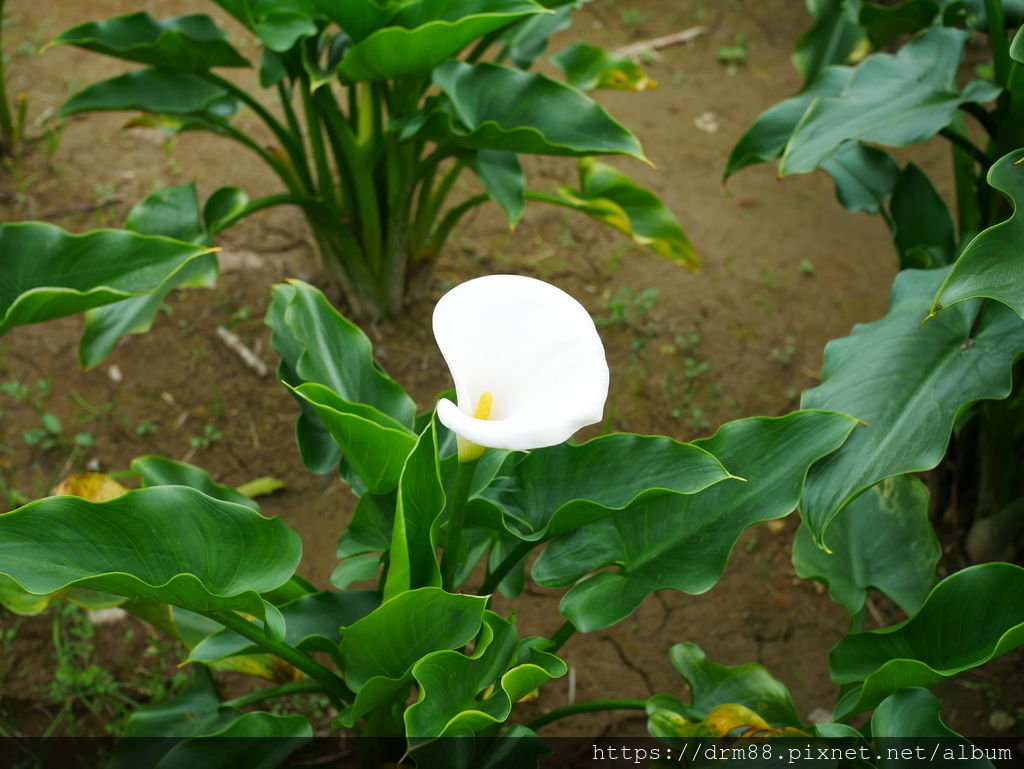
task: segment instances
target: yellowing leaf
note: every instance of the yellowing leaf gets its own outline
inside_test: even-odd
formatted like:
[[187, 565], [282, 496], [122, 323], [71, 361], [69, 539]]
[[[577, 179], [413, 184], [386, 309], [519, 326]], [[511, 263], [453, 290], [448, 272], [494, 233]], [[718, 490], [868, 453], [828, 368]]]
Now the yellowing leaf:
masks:
[[58, 484], [50, 493], [54, 496], [67, 495], [79, 497], [95, 502], [104, 502], [120, 496], [129, 490], [106, 474], [95, 472], [70, 475]]

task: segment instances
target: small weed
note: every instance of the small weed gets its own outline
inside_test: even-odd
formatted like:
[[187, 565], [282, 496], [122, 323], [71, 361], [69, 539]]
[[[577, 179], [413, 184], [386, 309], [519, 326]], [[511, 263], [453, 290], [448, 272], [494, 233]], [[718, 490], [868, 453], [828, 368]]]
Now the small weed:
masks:
[[801, 274], [807, 276], [811, 276], [815, 274], [815, 268], [812, 262], [808, 258], [803, 258], [798, 268]]
[[742, 33], [737, 32], [734, 38], [734, 44], [731, 46], [720, 48], [716, 55], [717, 60], [726, 67], [728, 74], [733, 75], [737, 70], [738, 66], [746, 63], [749, 48], [746, 40]]
[[641, 10], [632, 8], [622, 8], [619, 13], [620, 21], [625, 28], [632, 30], [647, 22], [650, 18], [650, 14]]
[[771, 290], [776, 288], [779, 284], [780, 276], [776, 273], [768, 269], [764, 268], [759, 271], [758, 278], [759, 281], [764, 288]]
[[792, 365], [795, 349], [794, 345], [790, 344], [786, 344], [783, 348], [775, 348], [770, 351], [771, 358], [775, 360], [785, 367], [788, 367]]
[[189, 444], [193, 449], [204, 448], [208, 448], [222, 439], [222, 433], [211, 424], [206, 424], [201, 435], [194, 436], [190, 439]]
[[99, 667], [95, 662], [94, 627], [85, 612], [70, 604], [59, 603], [52, 606], [51, 637], [56, 664], [52, 679], [39, 693], [49, 702], [63, 706], [47, 728], [47, 734], [53, 734], [61, 723], [66, 720], [65, 732], [70, 735], [75, 735], [78, 720], [72, 712], [67, 720], [72, 703], [82, 704], [112, 733], [116, 730], [116, 723], [127, 717], [135, 703], [121, 692], [122, 687], [109, 672]]
[[648, 324], [647, 314], [653, 307], [657, 300], [658, 292], [657, 288], [651, 288], [635, 293], [631, 286], [625, 284], [608, 301], [606, 315], [595, 317], [595, 324], [599, 327], [605, 327], [617, 325], [628, 325], [636, 329], [645, 328]]
[[150, 420], [142, 420], [135, 426], [134, 431], [137, 435], [142, 436], [150, 435], [156, 432], [158, 428], [158, 423]]
[[252, 309], [248, 306], [244, 306], [232, 312], [227, 323], [227, 328], [230, 330], [234, 330], [238, 325], [247, 321], [252, 317]]

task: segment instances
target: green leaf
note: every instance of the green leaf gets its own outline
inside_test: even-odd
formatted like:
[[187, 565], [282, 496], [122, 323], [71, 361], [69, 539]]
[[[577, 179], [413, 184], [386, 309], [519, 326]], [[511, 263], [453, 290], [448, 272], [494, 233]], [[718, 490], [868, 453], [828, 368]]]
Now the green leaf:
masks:
[[662, 496], [677, 500], [680, 496], [694, 494], [731, 477], [716, 457], [694, 444], [681, 443], [664, 436], [644, 436], [629, 434], [611, 434], [577, 445], [566, 443], [529, 452], [508, 469], [508, 475], [500, 476], [474, 500], [476, 509], [470, 514], [481, 522], [495, 522], [490, 528], [504, 529], [521, 540], [539, 542], [594, 523], [599, 519], [642, 501]]
[[983, 231], [966, 246], [932, 300], [931, 315], [973, 297], [987, 297], [1003, 303], [1024, 319], [1024, 219], [1019, 208], [1024, 200], [1024, 164], [1020, 164], [1024, 156], [1023, 149], [1008, 154], [995, 163], [988, 172], [988, 183], [994, 188], [1004, 193], [1013, 205], [1014, 211], [1010, 218]]
[[168, 486], [173, 485], [190, 487], [218, 500], [238, 504], [259, 512], [258, 504], [233, 488], [215, 483], [207, 472], [196, 466], [157, 455], [145, 455], [131, 460], [130, 470], [141, 477], [142, 487]]
[[432, 420], [420, 436], [405, 462], [399, 481], [393, 531], [389, 551], [387, 576], [384, 588], [384, 599], [387, 600], [402, 592], [416, 588], [441, 585], [441, 577], [436, 554], [435, 523], [445, 508], [446, 499], [439, 474], [437, 436], [435, 424]]
[[927, 516], [928, 491], [925, 485], [912, 476], [900, 475], [882, 481], [852, 501], [846, 513], [838, 518], [829, 529], [825, 538], [831, 555], [816, 546], [805, 524], [801, 526], [794, 540], [792, 558], [798, 577], [818, 579], [828, 586], [831, 597], [838, 602], [852, 615], [864, 608], [868, 589], [873, 587], [889, 597], [910, 616], [918, 611], [935, 582], [934, 571], [942, 550]]
[[398, 483], [403, 464], [416, 442], [416, 436], [407, 428], [379, 410], [360, 402], [349, 402], [327, 387], [313, 382], [289, 389], [304, 405], [308, 406], [325, 427], [340, 449], [347, 465], [351, 467], [359, 479], [342, 474], [351, 485], [357, 486], [359, 480], [371, 493], [380, 494], [393, 490]]
[[836, 187], [837, 198], [846, 209], [852, 212], [864, 211], [876, 215], [891, 194], [899, 176], [899, 166], [887, 152], [855, 142], [848, 142], [840, 146], [836, 154], [823, 163], [821, 168], [832, 177]]
[[792, 134], [810, 105], [820, 96], [837, 96], [844, 90], [855, 72], [853, 67], [833, 66], [824, 68], [798, 95], [785, 100], [763, 112], [746, 131], [733, 148], [727, 162], [724, 179], [744, 168], [762, 162], [769, 162], [781, 156]]
[[[350, 625], [371, 613], [380, 603], [379, 592], [364, 590], [353, 590], [342, 592], [321, 592], [303, 596], [281, 607], [286, 629], [283, 640], [289, 645], [306, 652], [325, 652], [335, 656], [340, 639], [340, 627]], [[212, 663], [234, 655], [251, 654], [261, 651], [259, 647], [231, 630], [223, 628], [202, 640], [192, 649], [187, 661], [194, 662]]]
[[[629, 506], [623, 511], [550, 543], [533, 565], [533, 577], [539, 584], [550, 587], [573, 586], [563, 598], [559, 610], [581, 631], [597, 630], [616, 623], [633, 612], [647, 595], [661, 589], [673, 589], [697, 595], [708, 590], [720, 579], [732, 547], [745, 528], [757, 522], [783, 517], [792, 511], [800, 497], [808, 467], [843, 444], [856, 422], [844, 414], [804, 411], [777, 418], [751, 418], [728, 423], [712, 436], [692, 444], [713, 454], [743, 480], [728, 480], [691, 496], [669, 496]], [[633, 456], [623, 464], [634, 472], [645, 464]], [[594, 469], [594, 475], [609, 483], [610, 475]], [[603, 571], [584, 578], [605, 566], [618, 566], [618, 571]]]
[[930, 28], [914, 38], [895, 55], [880, 53], [867, 57], [857, 68], [847, 87], [840, 95], [818, 97], [808, 108], [788, 142], [780, 166], [780, 174], [788, 175], [813, 171], [830, 158], [845, 141], [858, 140], [892, 146], [905, 146], [932, 137], [952, 121], [960, 105], [970, 102], [983, 103], [995, 99], [1001, 90], [985, 81], [973, 81], [959, 92], [955, 80], [968, 32], [947, 28]]
[[469, 64], [459, 61], [447, 61], [433, 70], [433, 81], [446, 97], [425, 113], [420, 121], [406, 126], [403, 137], [420, 131], [425, 137], [469, 148], [503, 150], [528, 154], [580, 156], [599, 154], [624, 154], [646, 161], [640, 143], [631, 132], [616, 121], [597, 103], [574, 89], [540, 74], [529, 74], [488, 63]]
[[948, 208], [926, 175], [914, 163], [908, 163], [900, 175], [893, 191], [890, 209], [894, 226], [894, 243], [900, 258], [901, 270], [909, 267], [926, 268], [940, 267], [950, 264], [955, 257], [956, 241], [953, 222]]
[[436, 587], [425, 587], [402, 593], [383, 603], [375, 611], [342, 630], [341, 657], [345, 681], [357, 694], [356, 700], [342, 715], [342, 722], [349, 725], [368, 711], [407, 688], [412, 681], [411, 669], [416, 662], [432, 652], [462, 647], [476, 636], [480, 629], [487, 597], [450, 594]]
[[529, 641], [520, 642], [513, 622], [488, 611], [484, 613], [482, 631], [470, 657], [456, 651], [440, 651], [426, 656], [413, 666], [412, 674], [419, 687], [419, 699], [404, 712], [406, 734], [413, 743], [443, 737], [468, 736], [507, 720], [515, 703], [551, 679], [565, 674], [567, 667], [559, 658], [538, 649]]
[[970, 567], [949, 576], [933, 589], [919, 612], [907, 621], [888, 628], [845, 636], [829, 653], [833, 680], [840, 684], [864, 683], [844, 695], [836, 709], [836, 719], [842, 719], [875, 707], [896, 690], [916, 686], [930, 687], [949, 677], [982, 664], [1024, 644], [1024, 616], [1020, 613], [1024, 602], [1024, 568], [1006, 563], [993, 562]]
[[229, 766], [250, 769], [273, 769], [280, 766], [287, 757], [308, 742], [313, 736], [312, 727], [302, 715], [278, 715], [259, 711], [241, 714], [230, 724], [217, 732], [189, 738], [173, 746], [154, 769], [192, 769], [196, 767]]
[[[397, 422], [400, 427], [411, 428], [415, 415], [415, 404], [398, 384], [390, 378], [372, 358], [372, 344], [360, 329], [339, 314], [318, 289], [297, 280], [291, 280], [272, 289], [273, 300], [265, 319], [272, 331], [271, 345], [282, 357], [277, 371], [280, 379], [296, 388], [306, 382], [321, 385], [339, 396], [326, 405], [337, 410], [341, 401], [347, 401], [349, 409], [367, 421], [385, 425]], [[326, 473], [341, 457], [337, 446], [312, 405], [300, 399], [303, 410], [296, 429], [297, 440], [305, 465], [313, 472]]]
[[275, 7], [269, 10], [256, 19], [253, 25], [253, 29], [267, 48], [278, 53], [289, 51], [301, 38], [316, 36], [318, 32], [317, 25], [309, 15], [300, 9]]
[[[114, 347], [125, 335], [145, 333], [149, 331], [159, 310], [170, 291], [180, 287], [208, 287], [214, 284], [218, 276], [218, 265], [216, 255], [210, 252], [193, 261], [155, 292], [89, 310], [86, 316], [86, 327], [79, 345], [79, 360], [84, 369], [91, 368], [104, 360]], [[195, 183], [156, 190], [135, 206], [125, 220], [125, 229], [147, 235], [158, 235], [203, 246], [212, 246], [212, 240], [199, 221], [199, 207]]]
[[617, 229], [632, 238], [635, 242], [652, 250], [675, 263], [695, 270], [698, 265], [696, 253], [672, 212], [654, 194], [640, 186], [616, 168], [592, 158], [582, 158], [579, 162], [580, 188], [560, 187], [558, 193], [571, 207]]
[[217, 500], [188, 487], [166, 486], [134, 490], [107, 502], [95, 503], [69, 496], [45, 498], [0, 517], [0, 570], [33, 594], [47, 594], [69, 587], [85, 587], [129, 597], [148, 598], [200, 612], [234, 608], [262, 618], [266, 608], [259, 594], [280, 586], [294, 573], [300, 557], [299, 537], [280, 520], [264, 518], [249, 508]]
[[866, 30], [873, 47], [877, 49], [884, 48], [905, 35], [912, 35], [931, 25], [939, 11], [939, 4], [932, 0], [911, 0], [896, 6], [885, 6], [875, 2], [863, 2], [859, 16], [860, 23]]
[[375, 553], [359, 555], [343, 560], [332, 573], [330, 579], [331, 584], [339, 590], [347, 590], [355, 582], [374, 578], [380, 566], [380, 556]]
[[142, 766], [155, 767], [177, 742], [174, 738], [183, 738], [205, 733], [217, 732], [231, 724], [240, 715], [237, 710], [221, 706], [212, 678], [208, 671], [201, 667], [196, 669], [193, 678], [184, 689], [169, 699], [144, 706], [130, 714], [123, 730], [124, 739], [117, 742], [108, 769], [135, 769]]
[[688, 685], [690, 692], [690, 701], [686, 704], [668, 695], [657, 695], [648, 701], [648, 713], [658, 709], [668, 709], [688, 719], [702, 721], [717, 706], [729, 704], [738, 704], [750, 709], [773, 726], [801, 726], [800, 722], [786, 686], [770, 675], [763, 666], [753, 663], [735, 666], [723, 666], [709, 661], [703, 651], [695, 644], [686, 642], [672, 646], [669, 653], [671, 663]]
[[449, 59], [478, 38], [525, 17], [544, 12], [544, 8], [531, 0], [413, 0], [401, 4], [387, 26], [372, 33], [347, 49], [339, 67], [339, 75], [348, 82], [394, 79], [431, 70]]
[[826, 66], [844, 64], [865, 33], [858, 22], [855, 4], [844, 0], [813, 0], [809, 4], [816, 18], [814, 25], [796, 43], [792, 57], [793, 65], [804, 77], [806, 83], [811, 83]]
[[529, 69], [545, 50], [551, 37], [557, 33], [566, 29], [571, 25], [571, 17], [573, 10], [580, 6], [582, 2], [572, 2], [557, 8], [552, 8], [554, 3], [544, 2], [555, 13], [539, 14], [528, 17], [510, 26], [502, 32], [499, 41], [507, 47], [511, 61], [518, 69]]
[[657, 82], [650, 78], [639, 64], [629, 57], [609, 52], [599, 47], [580, 42], [576, 42], [551, 57], [552, 62], [562, 71], [568, 84], [581, 91], [588, 91], [602, 89], [641, 91], [657, 87]]
[[496, 150], [479, 150], [473, 154], [470, 162], [472, 169], [483, 185], [489, 197], [500, 206], [512, 228], [517, 225], [525, 210], [525, 181], [523, 171], [518, 157], [515, 153]]
[[337, 557], [343, 558], [370, 553], [382, 553], [389, 549], [394, 519], [394, 513], [397, 503], [397, 495], [393, 492], [384, 495], [364, 494], [359, 497], [352, 519], [347, 529], [339, 539]]
[[940, 741], [943, 761], [970, 769], [993, 769], [993, 764], [986, 758], [960, 758], [960, 747], [970, 754], [971, 743], [945, 725], [940, 718], [942, 703], [926, 689], [914, 687], [896, 691], [879, 704], [871, 718], [870, 730], [881, 755], [877, 766], [881, 769], [920, 766], [920, 757], [910, 758], [897, 749], [894, 756], [886, 748], [885, 740], [892, 739], [896, 741], [910, 737], [920, 740], [929, 738]]
[[80, 235], [70, 234], [55, 226], [38, 222], [3, 224], [0, 228], [0, 251], [5, 278], [0, 285], [0, 335], [14, 326], [49, 320], [159, 290], [194, 260], [209, 252], [208, 248], [160, 237], [152, 237], [126, 231], [100, 230]]
[[425, 587], [405, 592], [383, 603], [370, 614], [342, 629], [341, 651], [346, 682], [357, 690], [374, 676], [402, 677], [416, 661], [432, 651], [458, 648], [469, 642], [478, 633], [487, 597], [447, 593], [437, 587]]
[[120, 76], [96, 83], [79, 91], [64, 103], [58, 112], [58, 116], [65, 117], [87, 111], [114, 111], [139, 110], [160, 115], [200, 115], [229, 96], [224, 89], [194, 74], [161, 70], [149, 69], [132, 71]]
[[346, 2], [337, 2], [337, 0], [315, 0], [315, 4], [319, 11], [340, 27], [355, 41], [361, 40], [385, 25], [393, 13], [393, 8], [382, 5], [375, 0], [346, 0]]
[[246, 192], [240, 188], [231, 186], [226, 186], [218, 189], [208, 198], [202, 213], [203, 224], [208, 232], [215, 234], [224, 228], [224, 223], [234, 218], [244, 210], [248, 204], [249, 198]]
[[1011, 390], [1011, 364], [1024, 349], [1024, 325], [1017, 316], [999, 304], [986, 305], [975, 333], [971, 334], [979, 308], [978, 300], [957, 305], [920, 328], [919, 323], [946, 270], [905, 270], [896, 277], [888, 313], [876, 322], [856, 326], [850, 336], [829, 342], [825, 349], [822, 384], [803, 393], [802, 407], [838, 410], [864, 421], [842, 448], [812, 468], [799, 510], [816, 543], [822, 547], [825, 528], [853, 497], [879, 481], [894, 475], [931, 469], [942, 459], [957, 415], [966, 406], [980, 399], [1005, 397]]
[[142, 63], [161, 70], [199, 73], [214, 67], [248, 67], [250, 63], [231, 46], [225, 33], [206, 14], [195, 14], [159, 20], [154, 19], [145, 11], [97, 22], [88, 22], [64, 31], [49, 45], [68, 44], [122, 59]]

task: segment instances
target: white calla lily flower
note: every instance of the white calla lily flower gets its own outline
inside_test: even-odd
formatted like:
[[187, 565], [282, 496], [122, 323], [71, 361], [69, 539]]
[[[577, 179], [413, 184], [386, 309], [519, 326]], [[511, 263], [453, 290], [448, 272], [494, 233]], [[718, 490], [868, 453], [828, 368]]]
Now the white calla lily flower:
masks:
[[459, 460], [469, 461], [478, 457], [486, 447], [525, 450], [560, 444], [582, 427], [601, 421], [609, 384], [609, 371], [602, 342], [587, 310], [569, 294], [543, 281], [516, 275], [493, 275], [466, 281], [445, 294], [434, 308], [433, 323], [434, 336], [453, 376], [458, 405], [444, 398], [437, 405], [438, 419], [459, 437]]

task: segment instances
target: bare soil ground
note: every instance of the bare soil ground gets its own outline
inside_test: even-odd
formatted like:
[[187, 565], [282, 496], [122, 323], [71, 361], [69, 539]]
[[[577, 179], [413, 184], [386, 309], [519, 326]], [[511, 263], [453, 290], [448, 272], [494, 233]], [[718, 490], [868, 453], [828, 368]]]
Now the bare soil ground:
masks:
[[[514, 233], [496, 211], [482, 209], [450, 243], [428, 296], [400, 319], [369, 330], [383, 365], [424, 406], [450, 381], [428, 330], [433, 301], [454, 282], [497, 271], [541, 276], [581, 298], [602, 325], [614, 378], [605, 427], [692, 439], [735, 417], [782, 414], [797, 407], [799, 391], [815, 384], [823, 343], [883, 314], [896, 264], [882, 221], [844, 212], [821, 174], [779, 181], [769, 165], [746, 170], [723, 186], [720, 179], [729, 149], [755, 115], [800, 87], [788, 55], [807, 18], [794, 0], [594, 0], [552, 49], [578, 39], [613, 47], [704, 23], [709, 31], [691, 44], [663, 49], [647, 70], [662, 85], [645, 93], [602, 92], [598, 98], [638, 134], [657, 168], [615, 160], [674, 209], [701, 255], [702, 271], [696, 276], [635, 249], [616, 233], [564, 212], [535, 205]], [[151, 333], [124, 341], [105, 364], [85, 373], [75, 365], [81, 318], [15, 329], [4, 341], [1, 379], [32, 385], [42, 378], [53, 384], [44, 408], [62, 419], [65, 438], [87, 431], [95, 444], [74, 454], [66, 441], [47, 451], [25, 444], [20, 434], [38, 423], [37, 412], [5, 400], [1, 441], [8, 447], [4, 476], [28, 499], [44, 495], [55, 479], [92, 461], [108, 471], [125, 468], [132, 457], [154, 452], [202, 465], [222, 483], [236, 485], [266, 474], [285, 480], [286, 489], [261, 501], [265, 514], [283, 517], [304, 539], [303, 575], [324, 587], [335, 564], [334, 546], [354, 503], [340, 479], [308, 475], [293, 448], [294, 403], [273, 377], [259, 378], [216, 338], [216, 325], [229, 326], [272, 367], [275, 362], [262, 321], [272, 283], [294, 275], [326, 286], [298, 211], [274, 208], [223, 234], [223, 274], [215, 290], [174, 293]], [[704, 596], [658, 593], [631, 617], [606, 631], [572, 638], [563, 651], [573, 675], [549, 685], [528, 711], [594, 698], [641, 697], [660, 691], [682, 694], [682, 684], [668, 662], [667, 650], [676, 641], [695, 641], [718, 663], [760, 662], [787, 684], [803, 716], [833, 706], [838, 688], [829, 681], [827, 652], [849, 626], [847, 618], [818, 585], [795, 578], [788, 549], [797, 522], [794, 515], [780, 525], [754, 527], [741, 540], [722, 581]], [[141, 129], [122, 130], [127, 114], [72, 118], [59, 137], [0, 173], [0, 220], [45, 219], [75, 231], [119, 224], [130, 206], [156, 187], [196, 180], [202, 198], [225, 183], [242, 186], [254, 197], [276, 191], [273, 177], [252, 154], [217, 137], [189, 133], [173, 140]], [[61, 46], [35, 56], [41, 45], [72, 24], [145, 8], [156, 17], [203, 11], [221, 20], [243, 52], [255, 54], [253, 43], [214, 4], [200, 0], [108, 0], [56, 4], [9, 0], [5, 47], [10, 57], [9, 90], [27, 94], [30, 125], [59, 106], [73, 90], [129, 68], [116, 60]], [[0, 714], [6, 731], [39, 735], [61, 707], [40, 693], [53, 672], [50, 617], [24, 619], [0, 652]], [[1018, 655], [1010, 655], [945, 687], [947, 721], [970, 735], [990, 734], [990, 714], [1022, 706]], [[157, 666], [145, 628], [130, 620], [97, 628], [95, 663], [122, 681], [138, 679], [138, 667]], [[517, 605], [523, 633], [551, 633], [559, 626], [556, 592], [531, 586]], [[645, 734], [642, 715], [611, 713], [561, 722], [561, 734]], [[527, 164], [533, 187], [550, 188], [574, 178], [572, 162], [543, 160]], [[947, 154], [940, 144], [915, 150], [915, 160], [944, 180]], [[743, 40], [747, 59], [730, 72], [715, 55]], [[869, 628], [898, 619], [898, 612], [876, 596]], [[79, 731], [102, 733], [102, 715], [92, 718], [79, 706]], [[945, 533], [956, 566], [958, 532]], [[239, 82], [255, 88], [255, 74], [243, 71]], [[256, 130], [255, 117], [243, 113], [241, 126]], [[0, 630], [13, 628], [15, 619], [4, 612]]]

